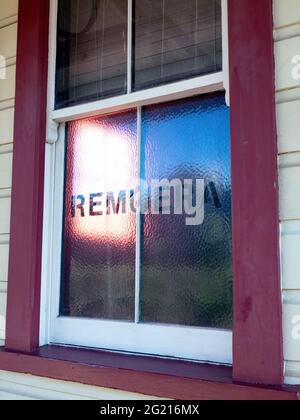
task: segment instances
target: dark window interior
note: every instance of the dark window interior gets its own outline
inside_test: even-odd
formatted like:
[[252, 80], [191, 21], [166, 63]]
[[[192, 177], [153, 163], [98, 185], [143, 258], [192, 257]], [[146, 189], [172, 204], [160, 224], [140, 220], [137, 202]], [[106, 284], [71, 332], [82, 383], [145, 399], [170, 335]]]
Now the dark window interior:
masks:
[[127, 0], [60, 0], [58, 14], [57, 57], [56, 96], [56, 107], [60, 108], [121, 94], [126, 93], [127, 85]]
[[[221, 0], [134, 0], [133, 4], [132, 29], [132, 90], [139, 90], [215, 72], [222, 70]], [[127, 92], [128, 8], [128, 0], [60, 0], [58, 13], [56, 93], [56, 109], [124, 94]]]
[[134, 65], [134, 89], [137, 90], [183, 79], [219, 71], [222, 69], [222, 40], [221, 17], [221, 0], [136, 0], [135, 8], [134, 30], [135, 34]]

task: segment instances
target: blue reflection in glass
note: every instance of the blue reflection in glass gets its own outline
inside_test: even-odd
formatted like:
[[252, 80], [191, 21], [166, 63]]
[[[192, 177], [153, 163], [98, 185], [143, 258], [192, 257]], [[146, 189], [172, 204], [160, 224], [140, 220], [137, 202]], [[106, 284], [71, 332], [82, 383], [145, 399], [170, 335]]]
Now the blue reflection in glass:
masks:
[[232, 328], [232, 252], [231, 207], [230, 150], [230, 141], [229, 110], [225, 103], [224, 94], [214, 94], [166, 104], [151, 106], [143, 109], [142, 122], [142, 177], [150, 183], [153, 179], [205, 179], [205, 207], [204, 224], [197, 226], [185, 226], [186, 215], [157, 215], [147, 214], [142, 216], [142, 251], [141, 274], [142, 278], [141, 293], [141, 321], [218, 328]]

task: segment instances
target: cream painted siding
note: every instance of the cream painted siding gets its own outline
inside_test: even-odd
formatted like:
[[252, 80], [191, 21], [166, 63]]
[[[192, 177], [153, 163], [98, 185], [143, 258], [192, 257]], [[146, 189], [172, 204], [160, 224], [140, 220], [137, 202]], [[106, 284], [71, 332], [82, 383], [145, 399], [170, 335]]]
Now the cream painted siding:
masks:
[[300, 67], [296, 67], [300, 60], [300, 0], [274, 0], [275, 34], [276, 80], [277, 119], [278, 133], [279, 161], [280, 203], [281, 238], [281, 252], [283, 299], [284, 352], [285, 362], [285, 375], [287, 383], [300, 383], [300, 340], [296, 333], [300, 331], [297, 327], [300, 323]]
[[0, 400], [86, 400], [158, 400], [158, 398], [150, 397], [144, 395], [90, 386], [85, 386], [75, 383], [68, 383], [55, 380], [51, 380], [47, 378], [40, 378], [28, 375], [18, 374], [0, 371]]
[[5, 338], [5, 321], [7, 290], [8, 250], [10, 222], [10, 210], [12, 171], [13, 131], [14, 102], [15, 90], [16, 49], [17, 41], [17, 16], [18, 0], [0, 0], [0, 56], [5, 57], [6, 68], [0, 67], [0, 76], [6, 76], [6, 79], [0, 79], [0, 345]]

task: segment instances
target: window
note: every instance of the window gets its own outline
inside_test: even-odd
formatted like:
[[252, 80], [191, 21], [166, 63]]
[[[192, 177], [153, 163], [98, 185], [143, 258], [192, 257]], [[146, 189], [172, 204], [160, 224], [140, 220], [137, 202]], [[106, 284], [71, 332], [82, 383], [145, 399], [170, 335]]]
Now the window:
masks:
[[82, 1], [53, 0], [53, 25], [58, 25], [55, 40], [51, 78], [55, 79], [55, 96], [49, 92], [49, 127], [59, 123], [59, 140], [47, 149], [46, 203], [55, 203], [45, 215], [44, 274], [49, 316], [41, 325], [47, 329], [46, 342], [224, 363], [232, 362], [232, 280], [230, 151], [229, 110], [225, 102], [222, 65], [221, 1], [191, 0], [184, 2], [176, 0], [135, 1], [117, 0]]

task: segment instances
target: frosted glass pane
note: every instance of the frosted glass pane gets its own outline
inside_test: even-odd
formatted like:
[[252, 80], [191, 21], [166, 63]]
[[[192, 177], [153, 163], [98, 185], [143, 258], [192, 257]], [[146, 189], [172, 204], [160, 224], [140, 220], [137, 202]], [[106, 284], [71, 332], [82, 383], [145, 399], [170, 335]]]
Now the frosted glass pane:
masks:
[[228, 328], [232, 327], [232, 262], [230, 145], [229, 110], [225, 104], [224, 95], [217, 94], [166, 104], [147, 107], [143, 111], [143, 175], [149, 184], [152, 179], [178, 179], [182, 181], [189, 178], [196, 184], [196, 179], [205, 180], [204, 207], [204, 222], [197, 226], [186, 226], [186, 215], [147, 214], [143, 216], [141, 276], [141, 316], [143, 322], [187, 325], [203, 327]]
[[123, 200], [126, 199], [125, 191], [129, 191], [134, 187], [137, 174], [136, 112], [135, 111], [117, 115], [69, 123], [67, 133], [67, 148], [64, 227], [63, 244], [61, 306], [61, 315], [76, 317], [84, 317], [123, 320], [134, 320], [136, 218], [134, 214], [123, 207]]

